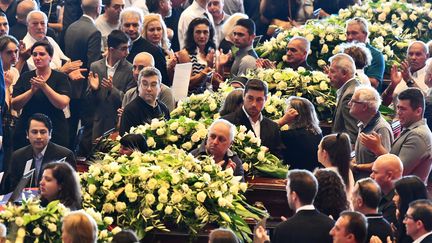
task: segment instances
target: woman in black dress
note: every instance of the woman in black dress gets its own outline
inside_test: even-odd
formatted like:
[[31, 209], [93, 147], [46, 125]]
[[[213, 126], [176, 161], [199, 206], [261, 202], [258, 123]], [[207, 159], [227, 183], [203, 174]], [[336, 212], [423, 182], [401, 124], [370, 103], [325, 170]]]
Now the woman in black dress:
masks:
[[280, 126], [287, 124], [289, 129], [281, 132], [282, 140], [286, 148], [283, 153], [284, 162], [290, 165], [290, 169], [305, 169], [311, 171], [320, 166], [317, 156], [317, 149], [321, 139], [322, 135], [319, 125], [319, 121], [313, 105], [308, 99], [292, 96], [287, 100], [288, 107], [284, 116], [278, 122]]
[[69, 105], [71, 88], [68, 76], [65, 74], [51, 69], [49, 65], [53, 55], [53, 48], [47, 41], [37, 41], [31, 48], [32, 57], [37, 69], [25, 73], [21, 75], [14, 88], [12, 102], [12, 107], [16, 110], [22, 110], [22, 113], [18, 120], [14, 137], [14, 148], [17, 149], [25, 146], [29, 143], [26, 139], [26, 129], [28, 120], [31, 115], [35, 113], [43, 113], [51, 118], [53, 125], [52, 137], [51, 141], [60, 145], [67, 147], [69, 139], [68, 136], [68, 124], [63, 110]]

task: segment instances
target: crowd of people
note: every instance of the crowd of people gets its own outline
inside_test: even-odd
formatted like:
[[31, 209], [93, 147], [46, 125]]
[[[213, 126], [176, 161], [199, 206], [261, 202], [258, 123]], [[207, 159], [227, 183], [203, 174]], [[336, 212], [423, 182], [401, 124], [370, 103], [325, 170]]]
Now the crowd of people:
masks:
[[[14, 189], [23, 175], [34, 168], [31, 187], [39, 187], [43, 205], [57, 199], [73, 211], [81, 208], [80, 186], [75, 176], [77, 156], [86, 157], [91, 154], [94, 141], [116, 128], [122, 136], [120, 153], [130, 155], [134, 150], [149, 151], [145, 137], [128, 133], [131, 127], [150, 122], [154, 118], [170, 119], [170, 113], [176, 106], [172, 87], [176, 64], [193, 63], [187, 94], [199, 94], [207, 90], [214, 91], [228, 78], [236, 89], [228, 95], [220, 112], [221, 118], [211, 123], [206, 140], [191, 153], [195, 156], [211, 155], [223, 169], [233, 169], [234, 175], [244, 177], [241, 158], [231, 150], [237, 126], [243, 125], [255, 134], [268, 149], [290, 167], [286, 187], [289, 207], [297, 213], [277, 226], [272, 237], [271, 242], [331, 242], [380, 242], [386, 242], [388, 237], [399, 242], [432, 242], [432, 204], [428, 196], [427, 186], [432, 186], [432, 123], [431, 110], [432, 65], [429, 60], [431, 43], [413, 41], [408, 47], [405, 61], [391, 68], [389, 85], [384, 84], [384, 56], [368, 42], [368, 21], [358, 16], [346, 22], [347, 43], [342, 45], [341, 52], [332, 56], [325, 70], [337, 95], [331, 134], [323, 134], [313, 105], [308, 99], [292, 96], [287, 101], [287, 108], [282, 118], [274, 122], [262, 114], [269, 92], [267, 85], [263, 80], [243, 78], [250, 68], [277, 68], [271, 60], [259, 58], [254, 49], [256, 43], [275, 33], [274, 25], [284, 28], [301, 25], [308, 19], [327, 16], [357, 1], [337, 1], [336, 6], [325, 1], [215, 0], [149, 0], [145, 1], [103, 0], [86, 0], [38, 2], [33, 0], [2, 0], [0, 6], [0, 100], [2, 123], [1, 131], [0, 171], [6, 172], [1, 184], [1, 191], [6, 194]], [[83, 233], [83, 242], [94, 242], [94, 222], [79, 210], [63, 219], [64, 242], [75, 242], [69, 239]], [[309, 40], [298, 35], [287, 42], [285, 64], [294, 70], [301, 68], [313, 70], [307, 61], [311, 49]], [[381, 105], [393, 107], [402, 129], [399, 135], [378, 111]], [[270, 240], [264, 229], [259, 227], [256, 231], [256, 240], [264, 242]], [[219, 235], [230, 238], [230, 232], [222, 231]], [[286, 124], [289, 129], [281, 131]]]

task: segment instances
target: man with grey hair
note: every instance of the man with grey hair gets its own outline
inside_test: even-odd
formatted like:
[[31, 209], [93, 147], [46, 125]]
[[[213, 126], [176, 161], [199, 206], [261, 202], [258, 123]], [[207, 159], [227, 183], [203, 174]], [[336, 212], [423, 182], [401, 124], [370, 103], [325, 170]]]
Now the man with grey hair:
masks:
[[158, 101], [157, 99], [161, 90], [161, 74], [159, 70], [153, 67], [146, 67], [141, 70], [138, 77], [139, 82], [138, 87], [139, 95], [130, 103], [125, 107], [121, 118], [119, 131], [120, 135], [123, 135], [131, 129], [129, 128], [147, 123], [150, 123], [153, 118], [164, 118], [167, 120], [171, 118], [167, 107], [163, 103]]
[[381, 104], [381, 97], [375, 88], [365, 85], [356, 87], [352, 97], [348, 104], [350, 107], [350, 114], [359, 121], [358, 125], [359, 131], [359, 136], [355, 143], [355, 162], [352, 166], [356, 180], [370, 176], [373, 161], [378, 157], [374, 153], [366, 148], [360, 141], [359, 137], [374, 132], [380, 134], [381, 138], [381, 142], [386, 149], [390, 150], [393, 139], [393, 133], [388, 121], [387, 123], [378, 110]]
[[356, 140], [358, 132], [357, 124], [358, 120], [350, 114], [350, 110], [349, 103], [353, 95], [355, 87], [360, 85], [359, 81], [355, 77], [356, 68], [353, 60], [348, 54], [340, 53], [333, 56], [329, 59], [330, 63], [328, 74], [331, 84], [337, 91], [337, 101], [335, 114], [333, 122], [332, 132], [337, 133], [345, 132], [349, 135], [351, 143], [354, 144]]
[[221, 169], [226, 169], [231, 168], [233, 171], [235, 176], [241, 176], [243, 181], [244, 172], [240, 158], [234, 152], [229, 149], [233, 143], [236, 131], [236, 127], [231, 123], [224, 119], [219, 119], [214, 121], [211, 125], [208, 130], [208, 135], [206, 141], [203, 142], [200, 147], [190, 153], [196, 157], [203, 155], [209, 155], [213, 156], [215, 162], [223, 168]]
[[134, 7], [130, 7], [123, 10], [120, 15], [120, 30], [127, 34], [131, 40], [131, 45], [130, 51], [127, 57], [127, 60], [132, 63], [134, 59], [137, 54], [142, 52], [146, 52], [150, 53], [153, 57], [155, 62], [155, 67], [161, 72], [162, 76], [162, 82], [167, 85], [171, 87], [171, 82], [168, 76], [167, 71], [167, 67], [166, 60], [161, 48], [158, 47], [150, 43], [149, 41], [142, 37], [141, 33], [143, 29], [143, 21], [144, 17], [141, 10]]
[[[308, 55], [310, 50], [310, 42], [305, 38], [300, 36], [296, 36], [291, 38], [287, 45], [286, 54], [283, 59], [289, 68], [296, 70], [301, 66], [307, 70], [312, 70], [312, 68], [308, 65], [307, 60]], [[258, 67], [267, 68], [276, 68], [275, 64], [267, 59], [263, 59], [259, 58], [256, 63]]]
[[383, 82], [383, 77], [385, 69], [384, 57], [383, 57], [382, 53], [375, 48], [370, 45], [368, 38], [369, 33], [368, 28], [368, 23], [366, 19], [359, 17], [355, 17], [355, 18], [348, 20], [346, 26], [346, 31], [347, 41], [350, 42], [356, 41], [358, 42], [365, 43], [367, 48], [369, 49], [372, 55], [372, 61], [371, 65], [365, 68], [365, 73], [369, 78], [371, 85], [379, 90], [380, 90]]
[[427, 93], [429, 88], [425, 82], [425, 78], [427, 69], [426, 61], [429, 56], [428, 46], [424, 42], [420, 41], [413, 41], [409, 46], [407, 50], [407, 55], [406, 60], [402, 62], [401, 67], [402, 69], [400, 73], [396, 65], [393, 65], [390, 76], [391, 80], [390, 84], [382, 94], [383, 100], [384, 105], [388, 105], [392, 102], [396, 105], [397, 101], [396, 96], [400, 93], [405, 90], [409, 87], [416, 87], [420, 89], [425, 93]]

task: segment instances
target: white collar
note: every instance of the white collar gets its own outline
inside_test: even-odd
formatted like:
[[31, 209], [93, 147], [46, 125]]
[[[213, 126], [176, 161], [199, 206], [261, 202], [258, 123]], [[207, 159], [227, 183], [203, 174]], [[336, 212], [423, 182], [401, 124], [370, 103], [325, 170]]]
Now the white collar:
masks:
[[[250, 121], [250, 122], [254, 124], [255, 123], [256, 123], [255, 121], [254, 123], [252, 119], [247, 112], [244, 107], [244, 106], [243, 104], [242, 108], [247, 117]], [[262, 113], [260, 112], [259, 122], [261, 122], [263, 119]]]
[[419, 243], [428, 236], [432, 234], [432, 231], [429, 232], [421, 236], [414, 241], [412, 242], [415, 243]]
[[314, 205], [310, 204], [311, 205], [304, 205], [298, 208], [297, 207], [296, 213], [297, 213], [302, 210], [315, 210], [315, 209]]
[[47, 144], [42, 151], [38, 154], [34, 155], [34, 158], [40, 159], [38, 158], [43, 158], [44, 155], [46, 151], [48, 144]]
[[91, 16], [84, 14], [82, 16], [87, 18], [91, 20], [94, 25], [95, 23], [95, 21]]

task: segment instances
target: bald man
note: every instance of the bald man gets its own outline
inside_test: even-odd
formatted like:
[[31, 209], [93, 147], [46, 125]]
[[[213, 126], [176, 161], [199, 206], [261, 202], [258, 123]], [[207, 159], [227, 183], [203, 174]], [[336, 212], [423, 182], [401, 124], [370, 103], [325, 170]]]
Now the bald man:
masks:
[[[138, 81], [138, 76], [140, 71], [145, 67], [155, 67], [155, 62], [153, 57], [150, 53], [146, 52], [141, 52], [134, 57], [133, 64], [133, 76], [135, 81]], [[175, 103], [172, 91], [169, 87], [162, 83], [161, 86], [161, 91], [159, 95], [159, 101], [165, 104], [170, 112], [175, 108]], [[119, 111], [119, 117], [122, 111], [125, 106], [138, 96], [138, 89], [136, 86], [136, 82], [135, 85], [126, 92], [123, 98], [122, 103], [122, 107]]]
[[396, 225], [397, 221], [396, 214], [396, 206], [392, 200], [395, 194], [394, 183], [402, 177], [403, 171], [403, 166], [402, 162], [399, 157], [393, 154], [385, 154], [378, 157], [373, 164], [371, 178], [375, 180], [381, 188], [382, 193], [382, 197], [378, 208], [388, 222], [393, 223]]

